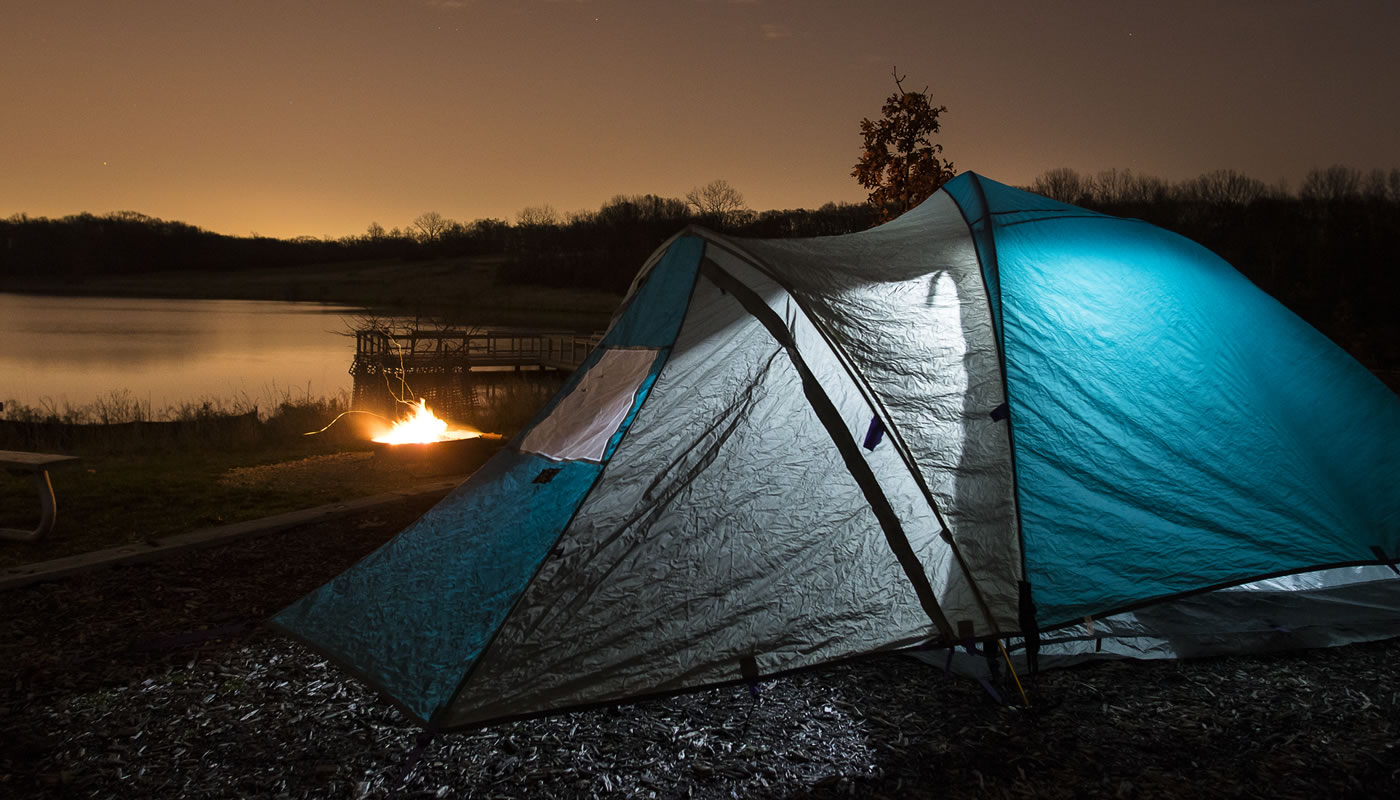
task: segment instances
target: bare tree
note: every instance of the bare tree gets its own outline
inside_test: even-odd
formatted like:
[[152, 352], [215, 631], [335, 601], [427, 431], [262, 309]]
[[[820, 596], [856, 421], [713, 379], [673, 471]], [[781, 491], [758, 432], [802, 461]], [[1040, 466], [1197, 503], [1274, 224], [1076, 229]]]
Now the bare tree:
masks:
[[1307, 175], [1300, 192], [1302, 199], [1320, 201], [1333, 201], [1357, 197], [1360, 193], [1361, 175], [1359, 170], [1341, 165], [1334, 165], [1325, 169], [1313, 169]]
[[1156, 176], [1139, 174], [1133, 176], [1126, 190], [1124, 201], [1132, 203], [1161, 203], [1168, 197], [1169, 189], [1168, 181]]
[[1132, 186], [1133, 176], [1130, 170], [1119, 170], [1114, 168], [1101, 171], [1089, 183], [1090, 194], [1096, 202], [1107, 204], [1124, 202]]
[[1368, 172], [1364, 181], [1363, 193], [1368, 199], [1385, 200], [1388, 195], [1388, 181], [1386, 171], [1376, 167]]
[[748, 210], [742, 194], [725, 180], [717, 179], [701, 187], [694, 188], [686, 194], [685, 199], [688, 206], [701, 216], [716, 217], [723, 225], [739, 222]]
[[424, 242], [431, 242], [439, 240], [451, 228], [454, 223], [437, 212], [431, 211], [421, 214], [412, 221], [411, 227], [414, 237]]
[[1269, 189], [1263, 182], [1233, 170], [1223, 169], [1208, 172], [1182, 184], [1178, 191], [1179, 195], [1187, 200], [1216, 205], [1247, 205], [1266, 196]]
[[1137, 174], [1130, 169], [1121, 169], [1111, 168], [1100, 172], [1091, 179], [1084, 179], [1082, 191], [1086, 193], [1096, 202], [1103, 205], [1152, 203], [1164, 200], [1168, 193], [1168, 186], [1165, 181], [1154, 176]]
[[522, 227], [555, 225], [559, 224], [559, 216], [551, 205], [526, 207], [519, 212], [516, 225]]
[[688, 205], [678, 198], [661, 197], [653, 194], [637, 195], [619, 195], [614, 196], [600, 207], [595, 218], [600, 222], [611, 225], [625, 225], [643, 221], [682, 221], [688, 216]]
[[143, 213], [127, 210], [115, 211], [106, 215], [106, 218], [116, 221], [146, 224], [157, 222], [155, 219]]
[[1082, 202], [1083, 198], [1089, 194], [1090, 184], [1071, 168], [1062, 167], [1049, 170], [1036, 178], [1031, 187], [1031, 191], [1057, 201], [1072, 204]]

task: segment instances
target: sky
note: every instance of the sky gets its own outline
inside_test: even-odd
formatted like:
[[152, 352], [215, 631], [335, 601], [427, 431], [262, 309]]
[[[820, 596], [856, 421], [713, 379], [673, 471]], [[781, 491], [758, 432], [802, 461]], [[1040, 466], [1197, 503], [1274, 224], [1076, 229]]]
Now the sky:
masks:
[[513, 221], [523, 207], [549, 205], [561, 213], [595, 209], [617, 194], [680, 195], [718, 178], [730, 182], [756, 210], [863, 201], [866, 192], [849, 175], [861, 149], [860, 126], [894, 89], [893, 69], [947, 107], [939, 140], [955, 167], [1019, 186], [1058, 166], [1089, 174], [1115, 167], [1177, 181], [1224, 168], [1297, 189], [1309, 169], [1343, 163], [1363, 170], [1400, 167], [1400, 3], [1393, 0], [1022, 1], [750, 0], [0, 0], [0, 218], [134, 211], [232, 235], [339, 237], [364, 233], [370, 223], [402, 228], [426, 210], [465, 222], [486, 217]]

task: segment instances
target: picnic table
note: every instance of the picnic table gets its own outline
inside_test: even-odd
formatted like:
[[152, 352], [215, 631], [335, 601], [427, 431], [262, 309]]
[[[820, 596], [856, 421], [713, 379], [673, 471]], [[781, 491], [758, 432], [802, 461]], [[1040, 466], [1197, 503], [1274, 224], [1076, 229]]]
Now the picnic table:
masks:
[[54, 526], [56, 517], [54, 492], [48, 474], [49, 470], [74, 464], [81, 459], [74, 456], [18, 451], [0, 450], [0, 467], [12, 472], [31, 474], [38, 491], [40, 506], [40, 518], [38, 526], [33, 531], [5, 528], [0, 528], [0, 539], [23, 541], [36, 541], [49, 533]]

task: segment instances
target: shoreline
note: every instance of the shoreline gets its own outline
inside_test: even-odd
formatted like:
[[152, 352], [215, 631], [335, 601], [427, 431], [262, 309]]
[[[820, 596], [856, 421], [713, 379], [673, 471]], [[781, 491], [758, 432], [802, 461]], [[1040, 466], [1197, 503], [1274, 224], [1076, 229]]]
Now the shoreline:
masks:
[[0, 293], [62, 297], [111, 297], [157, 299], [232, 300], [318, 303], [354, 307], [370, 314], [432, 318], [454, 324], [544, 326], [591, 332], [606, 327], [622, 297], [598, 290], [549, 287], [501, 280], [505, 264], [499, 256], [480, 256], [409, 261], [386, 260], [315, 264], [293, 269], [255, 268], [207, 272], [190, 270], [90, 277], [76, 283], [60, 280], [0, 280]]

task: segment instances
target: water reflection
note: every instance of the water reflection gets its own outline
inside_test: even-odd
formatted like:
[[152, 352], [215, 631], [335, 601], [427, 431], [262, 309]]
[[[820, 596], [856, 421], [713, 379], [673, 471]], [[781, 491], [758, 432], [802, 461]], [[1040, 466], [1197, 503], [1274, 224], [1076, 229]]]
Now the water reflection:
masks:
[[244, 400], [265, 405], [287, 392], [321, 397], [351, 390], [348, 368], [354, 352], [354, 339], [346, 335], [358, 308], [308, 303], [220, 300], [184, 300], [31, 296], [0, 293], [0, 399], [28, 405], [80, 406], [124, 389], [156, 409], [206, 399], [221, 401]]

